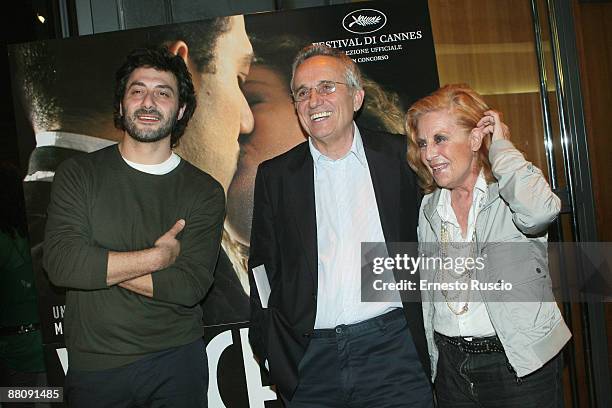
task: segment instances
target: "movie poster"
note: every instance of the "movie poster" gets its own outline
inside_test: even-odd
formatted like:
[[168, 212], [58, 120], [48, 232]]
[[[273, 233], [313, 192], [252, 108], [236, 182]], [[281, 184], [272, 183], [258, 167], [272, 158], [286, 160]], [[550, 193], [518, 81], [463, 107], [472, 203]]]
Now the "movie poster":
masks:
[[21, 159], [29, 166], [24, 182], [34, 265], [39, 293], [39, 308], [50, 384], [61, 386], [68, 366], [67, 355], [63, 342], [64, 290], [50, 284], [41, 265], [46, 207], [55, 170], [62, 160], [116, 143], [123, 136], [113, 125], [113, 95], [115, 71], [133, 48], [146, 45], [163, 46], [185, 58], [198, 94], [198, 107], [176, 151], [182, 157], [210, 174], [222, 184], [227, 194], [227, 215], [214, 286], [203, 303], [210, 383], [208, 392], [209, 406], [217, 408], [248, 407], [269, 408], [282, 406], [253, 356], [248, 342], [249, 292], [246, 265], [248, 254], [254, 180], [258, 164], [285, 151], [306, 140], [295, 113], [290, 95], [291, 61], [299, 49], [310, 43], [322, 43], [341, 49], [357, 62], [364, 74], [365, 103], [357, 119], [359, 126], [397, 133], [403, 132], [403, 117], [408, 104], [438, 88], [438, 78], [427, 1], [406, 2], [376, 1], [233, 17], [223, 25], [218, 19], [13, 46], [10, 50]]

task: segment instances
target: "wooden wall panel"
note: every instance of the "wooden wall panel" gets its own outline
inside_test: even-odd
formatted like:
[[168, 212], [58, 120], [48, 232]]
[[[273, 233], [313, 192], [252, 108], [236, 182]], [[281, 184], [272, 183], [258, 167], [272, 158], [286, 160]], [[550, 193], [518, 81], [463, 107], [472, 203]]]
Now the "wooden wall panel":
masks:
[[585, 118], [589, 148], [596, 208], [598, 221], [598, 234], [601, 241], [612, 242], [612, 123], [610, 110], [612, 109], [612, 2], [604, 3], [576, 4], [575, 11], [577, 31], [577, 43], [581, 58], [581, 82], [584, 99]]
[[484, 97], [490, 105], [504, 113], [504, 119], [511, 129], [513, 142], [539, 167], [547, 173], [541, 107], [539, 97], [539, 80], [530, 6], [528, 0], [513, 0], [502, 3], [481, 0], [453, 1], [438, 1], [430, 0], [429, 4], [440, 80], [440, 84], [455, 83], [467, 83]]
[[[577, 37], [577, 44], [580, 55], [581, 83], [582, 87], [593, 184], [594, 197], [598, 222], [598, 237], [600, 241], [612, 242], [612, 123], [610, 109], [612, 109], [612, 2], [587, 4], [574, 1]], [[612, 318], [612, 303], [607, 303], [606, 308], [609, 361], [609, 366], [612, 374]]]

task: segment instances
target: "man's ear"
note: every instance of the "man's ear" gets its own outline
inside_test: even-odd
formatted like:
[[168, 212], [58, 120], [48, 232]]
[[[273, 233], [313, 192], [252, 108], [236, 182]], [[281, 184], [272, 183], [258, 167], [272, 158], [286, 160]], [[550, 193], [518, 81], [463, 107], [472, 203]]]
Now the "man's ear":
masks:
[[181, 120], [183, 116], [184, 112], [186, 108], [186, 107], [185, 103], [178, 111], [177, 120]]
[[120, 116], [123, 116], [123, 113], [122, 102], [120, 102], [119, 111]]
[[480, 148], [483, 140], [484, 134], [482, 130], [478, 128], [473, 128], [475, 129], [472, 129], [469, 136], [471, 149], [473, 152], [477, 152]]
[[177, 55], [181, 57], [184, 61], [187, 66], [189, 52], [187, 44], [183, 41], [179, 40], [172, 43], [168, 46], [168, 51], [174, 55]]
[[359, 90], [356, 90], [353, 96], [354, 107], [353, 108], [354, 112], [358, 112], [361, 107], [363, 103], [365, 93], [363, 89]]

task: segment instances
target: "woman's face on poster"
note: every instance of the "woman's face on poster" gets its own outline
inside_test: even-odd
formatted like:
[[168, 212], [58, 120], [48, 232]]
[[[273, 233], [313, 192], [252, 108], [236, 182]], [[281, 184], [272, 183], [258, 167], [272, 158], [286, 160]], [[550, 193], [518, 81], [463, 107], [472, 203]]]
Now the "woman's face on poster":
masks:
[[228, 228], [233, 238], [246, 245], [249, 241], [253, 206], [253, 190], [258, 165], [264, 161], [287, 151], [307, 139], [300, 127], [291, 96], [288, 84], [289, 80], [267, 65], [253, 65], [243, 87], [244, 93], [253, 114], [255, 123], [253, 131], [247, 134], [242, 134], [239, 139], [240, 153], [236, 172], [228, 190], [227, 219]]

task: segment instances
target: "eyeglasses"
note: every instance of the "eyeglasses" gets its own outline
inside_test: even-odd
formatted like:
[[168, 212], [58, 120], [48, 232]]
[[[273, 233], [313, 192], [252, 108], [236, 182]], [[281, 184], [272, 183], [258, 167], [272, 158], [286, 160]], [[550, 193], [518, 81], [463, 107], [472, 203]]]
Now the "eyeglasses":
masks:
[[323, 96], [333, 94], [336, 90], [336, 85], [339, 84], [349, 86], [348, 84], [341, 82], [333, 81], [329, 80], [325, 80], [320, 82], [314, 87], [302, 87], [292, 92], [292, 95], [295, 102], [302, 102], [309, 99], [311, 95], [312, 89], [316, 90], [317, 94]]

